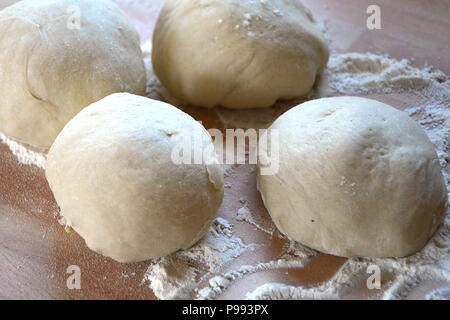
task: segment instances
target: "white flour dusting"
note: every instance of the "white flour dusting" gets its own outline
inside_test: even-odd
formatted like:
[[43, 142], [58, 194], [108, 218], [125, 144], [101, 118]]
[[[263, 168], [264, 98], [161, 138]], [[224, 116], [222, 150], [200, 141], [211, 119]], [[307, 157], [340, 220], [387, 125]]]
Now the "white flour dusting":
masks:
[[19, 142], [13, 139], [6, 136], [0, 132], [0, 141], [6, 144], [14, 155], [15, 155], [20, 163], [27, 165], [34, 165], [40, 168], [45, 169], [46, 155], [49, 149], [39, 148]]
[[213, 273], [220, 271], [225, 265], [246, 251], [255, 249], [256, 245], [246, 245], [238, 238], [233, 235], [231, 225], [225, 220], [221, 218], [217, 218], [204, 238], [195, 246], [187, 250], [182, 250], [169, 256], [153, 260], [150, 265], [144, 277], [144, 281], [150, 281], [150, 287], [159, 299], [188, 299], [200, 282]]
[[441, 288], [434, 290], [428, 294], [427, 293], [426, 299], [429, 300], [450, 300], [450, 286], [448, 287]]
[[246, 206], [242, 206], [244, 207], [239, 208], [236, 216], [236, 220], [240, 221], [244, 221], [254, 226], [258, 229], [272, 236], [275, 230], [273, 229], [269, 229], [268, 227], [262, 226], [257, 222], [255, 220], [252, 213], [248, 207]]
[[[409, 257], [397, 259], [380, 259], [364, 258], [358, 259], [349, 259], [330, 280], [316, 286], [304, 287], [296, 287], [278, 283], [268, 283], [261, 286], [246, 295], [248, 299], [334, 299], [343, 298], [368, 278], [367, 269], [370, 265], [376, 265], [384, 272], [394, 274], [394, 280], [390, 281], [384, 289], [382, 299], [400, 299], [405, 297], [409, 292], [413, 288], [422, 281], [428, 280], [443, 281], [450, 282], [450, 258], [449, 253], [450, 237], [449, 218], [447, 217], [446, 223], [440, 231], [428, 245], [421, 251]], [[437, 290], [435, 294], [441, 293]]]
[[255, 265], [244, 265], [237, 269], [210, 278], [207, 285], [198, 291], [196, 298], [198, 300], [212, 300], [222, 293], [233, 284], [233, 282], [243, 278], [246, 275], [262, 271], [283, 269], [290, 268], [304, 268], [310, 261], [310, 259], [316, 255], [316, 251], [303, 246], [297, 242], [293, 241], [288, 241], [284, 247], [280, 259], [268, 262], [262, 262]]
[[261, 271], [274, 270], [288, 268], [302, 268], [306, 266], [307, 262], [305, 262], [300, 259], [279, 259], [277, 260], [264, 263], [264, 262], [254, 265], [242, 265], [239, 269], [227, 272], [221, 275], [215, 276], [208, 280], [208, 286], [207, 286], [199, 290], [195, 300], [212, 300], [222, 293], [233, 284], [233, 282], [242, 278], [247, 275]]
[[330, 88], [337, 93], [346, 94], [357, 94], [402, 92], [427, 88], [431, 85], [439, 89], [445, 90], [448, 86], [447, 78], [445, 74], [439, 71], [433, 71], [429, 66], [423, 69], [419, 69], [412, 66], [409, 60], [405, 59], [400, 61], [390, 58], [386, 55], [378, 55], [369, 53], [365, 54], [357, 53], [348, 53], [346, 54], [338, 54], [332, 55], [327, 69], [325, 74], [328, 78]]

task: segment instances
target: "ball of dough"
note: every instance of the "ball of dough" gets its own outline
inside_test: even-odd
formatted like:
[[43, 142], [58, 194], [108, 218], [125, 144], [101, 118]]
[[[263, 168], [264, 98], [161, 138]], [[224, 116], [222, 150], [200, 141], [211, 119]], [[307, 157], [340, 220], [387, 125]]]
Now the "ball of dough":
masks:
[[42, 1], [24, 0], [0, 11], [0, 95], [1, 99], [0, 116], [0, 131], [13, 138], [38, 147], [48, 148], [67, 122], [86, 106], [114, 92], [127, 92], [145, 95], [146, 83], [145, 68], [140, 47], [139, 35], [124, 13], [113, 2], [106, 0], [50, 0]]
[[[423, 248], [442, 222], [447, 211], [447, 191], [435, 149], [424, 131], [404, 113], [377, 101], [353, 97], [341, 97], [315, 100], [300, 105], [288, 111], [274, 122], [270, 129], [279, 132], [279, 171], [273, 175], [261, 175], [262, 164], [258, 169], [258, 188], [263, 198], [265, 205], [279, 230], [295, 240], [320, 251], [338, 256], [353, 257], [402, 257], [413, 253]], [[262, 153], [261, 163], [268, 161], [267, 156]], [[275, 135], [269, 131], [269, 146], [273, 141], [271, 137]]]
[[326, 66], [329, 58], [329, 50], [322, 34], [314, 23], [311, 12], [298, 1], [286, 0], [257, 1], [239, 0], [167, 0], [160, 14], [154, 33], [152, 59], [155, 72], [165, 87], [173, 96], [190, 104], [205, 107], [222, 106], [228, 108], [259, 108], [272, 106], [278, 99], [290, 99], [304, 95], [311, 89], [317, 76]]
[[56, 200], [60, 207], [64, 223], [72, 228], [85, 239], [87, 246], [93, 250], [121, 262], [134, 262], [167, 255], [179, 249], [188, 248], [201, 239], [210, 227], [223, 198], [223, 172], [215, 157], [211, 162], [200, 164], [175, 164], [172, 160], [172, 152], [183, 136], [192, 139], [196, 131], [207, 146], [213, 144], [210, 135], [197, 121], [178, 109], [162, 102], [128, 94], [113, 94], [85, 108], [66, 125], [50, 149], [46, 166], [46, 175]]

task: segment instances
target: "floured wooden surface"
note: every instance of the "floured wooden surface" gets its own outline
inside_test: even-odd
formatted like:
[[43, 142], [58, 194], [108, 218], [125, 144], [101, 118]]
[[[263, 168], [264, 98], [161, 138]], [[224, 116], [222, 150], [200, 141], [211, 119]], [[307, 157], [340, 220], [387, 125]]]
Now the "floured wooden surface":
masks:
[[[173, 261], [165, 262], [151, 261], [135, 264], [120, 264], [89, 251], [80, 237], [74, 233], [67, 233], [57, 222], [58, 209], [41, 169], [19, 163], [6, 144], [0, 142], [0, 298], [66, 298], [85, 299], [90, 298], [155, 299], [154, 289], [160, 298], [176, 297], [180, 291], [166, 289], [164, 282], [158, 287], [148, 279], [162, 279], [161, 275], [165, 269], [171, 273], [176, 265]], [[212, 297], [220, 299], [240, 299], [269, 283], [280, 283], [290, 286], [316, 286], [331, 279], [344, 264], [348, 263], [347, 259], [310, 252], [303, 247], [296, 253], [287, 240], [282, 238], [271, 222], [255, 186], [255, 171], [253, 166], [241, 166], [226, 169], [224, 202], [218, 213], [219, 236], [198, 248], [223, 251], [223, 261], [228, 261], [222, 269], [215, 268], [213, 262], [204, 261], [194, 268], [198, 274], [193, 285], [201, 291], [190, 290], [182, 294], [191, 298], [202, 297]], [[386, 14], [382, 31], [370, 31], [365, 28], [366, 10], [368, 5], [355, 0], [336, 3], [332, 1], [303, 1], [328, 28], [328, 35], [336, 52], [373, 52], [380, 51], [398, 59], [415, 58], [415, 65], [422, 68], [424, 61], [449, 74], [450, 64], [445, 54], [448, 43], [444, 38], [449, 27], [443, 6], [439, 1], [432, 1], [423, 12], [419, 1], [408, 1], [408, 17], [402, 16], [406, 1], [382, 2], [382, 12]], [[147, 1], [118, 1], [135, 23], [144, 43], [149, 41], [161, 0]], [[360, 94], [392, 105], [402, 110], [427, 104], [427, 100], [410, 93], [372, 93]], [[225, 110], [216, 111], [183, 106], [184, 110], [203, 122], [206, 127], [222, 129], [227, 121], [232, 125], [236, 117]], [[382, 270], [382, 290], [368, 290], [363, 280], [341, 298], [382, 298], [394, 277], [388, 270]], [[423, 280], [403, 296], [409, 298], [424, 298], [432, 289], [449, 285], [443, 278], [435, 277], [439, 280]], [[81, 271], [81, 290], [69, 290], [65, 284], [69, 275], [65, 272], [70, 265], [78, 265]], [[253, 267], [282, 259], [287, 263], [292, 262], [294, 267], [268, 270], [276, 266], [272, 264], [253, 269], [241, 267], [246, 266]], [[234, 239], [239, 239], [246, 248], [242, 250], [222, 250], [216, 240], [240, 247]], [[256, 113], [237, 117], [242, 121], [246, 117], [264, 117]], [[164, 99], [156, 89], [149, 95], [155, 98]], [[415, 117], [422, 116], [425, 110], [417, 110]], [[13, 1], [0, 1], [0, 8]], [[187, 258], [195, 260], [195, 251]], [[219, 274], [216, 282], [210, 280]], [[223, 282], [224, 277], [233, 281]], [[212, 292], [207, 289], [221, 289]]]

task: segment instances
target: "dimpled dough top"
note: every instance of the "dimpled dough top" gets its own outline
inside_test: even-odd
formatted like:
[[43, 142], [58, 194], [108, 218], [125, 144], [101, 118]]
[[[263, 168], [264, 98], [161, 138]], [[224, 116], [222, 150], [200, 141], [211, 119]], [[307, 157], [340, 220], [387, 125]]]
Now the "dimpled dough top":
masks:
[[50, 0], [36, 1], [26, 0], [17, 3], [0, 11], [0, 94], [1, 98], [0, 115], [0, 131], [13, 138], [40, 147], [49, 147], [65, 124], [84, 107], [114, 92], [129, 92], [139, 94], [145, 94], [146, 83], [144, 66], [138, 33], [121, 10], [113, 2], [105, 0]]
[[404, 113], [377, 101], [351, 97], [340, 97], [311, 101], [291, 109], [274, 122], [270, 129], [279, 130], [280, 151], [279, 170], [275, 175], [258, 175], [258, 186], [266, 206], [278, 228], [292, 238], [308, 246], [326, 253], [348, 257], [400, 257], [414, 253], [424, 246], [442, 222], [447, 211], [447, 192], [438, 158], [433, 145], [423, 130]]
[[310, 11], [298, 1], [283, 0], [167, 0], [160, 14], [154, 33], [152, 59], [155, 72], [163, 84], [173, 96], [190, 104], [205, 107], [214, 107], [219, 105], [229, 108], [258, 108], [271, 106], [279, 99], [293, 98], [306, 94], [312, 87], [318, 74], [326, 67], [329, 56], [329, 51], [323, 36], [314, 23]]
[[179, 249], [188, 248], [201, 239], [210, 227], [223, 198], [223, 172], [215, 157], [202, 164], [174, 164], [171, 153], [182, 137], [188, 137], [192, 142], [194, 134], [199, 133], [205, 147], [212, 146], [211, 137], [201, 124], [180, 110], [162, 102], [128, 94], [113, 94], [84, 109], [66, 125], [50, 149], [46, 166], [46, 177], [60, 207], [64, 223], [72, 228], [84, 238], [89, 248], [121, 262], [134, 262], [167, 255]]

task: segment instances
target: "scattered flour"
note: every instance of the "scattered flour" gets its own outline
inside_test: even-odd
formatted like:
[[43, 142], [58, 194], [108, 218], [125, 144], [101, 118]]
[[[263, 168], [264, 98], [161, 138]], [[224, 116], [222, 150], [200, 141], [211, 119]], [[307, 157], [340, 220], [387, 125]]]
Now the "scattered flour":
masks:
[[159, 299], [185, 299], [189, 298], [193, 291], [202, 281], [213, 273], [220, 271], [225, 265], [246, 251], [255, 249], [256, 245], [246, 245], [238, 238], [233, 235], [231, 225], [225, 220], [221, 218], [217, 218], [209, 231], [203, 239], [196, 245], [190, 249], [177, 252], [169, 256], [153, 260], [147, 270], [144, 277], [144, 281], [150, 281], [150, 287]]
[[288, 241], [284, 245], [281, 257], [286, 260], [297, 259], [298, 259], [302, 261], [302, 263], [306, 263], [308, 261], [313, 257], [317, 255], [317, 251], [314, 250], [305, 246], [298, 242], [291, 239], [284, 235], [283, 234], [284, 239]]
[[222, 293], [233, 284], [234, 281], [241, 279], [246, 275], [261, 271], [282, 269], [289, 268], [304, 268], [309, 260], [303, 261], [300, 259], [278, 259], [278, 260], [267, 262], [263, 262], [256, 265], [244, 265], [236, 270], [230, 271], [223, 274], [212, 277], [208, 282], [207, 286], [199, 290], [196, 297], [196, 300], [212, 300]]
[[27, 165], [34, 165], [40, 168], [45, 169], [46, 156], [48, 149], [39, 148], [28, 145], [15, 140], [6, 136], [0, 132], [0, 141], [6, 144], [14, 155], [15, 155], [20, 163]]
[[370, 53], [363, 54], [359, 53], [348, 53], [346, 54], [336, 54], [331, 56], [325, 75], [328, 77], [329, 85], [336, 93], [347, 94], [360, 94], [401, 92], [424, 89], [432, 85], [442, 89], [448, 86], [447, 78], [445, 74], [439, 71], [432, 71], [430, 67], [423, 69], [419, 69], [412, 66], [409, 60], [405, 59], [400, 61], [390, 58], [386, 55], [378, 55]]
[[242, 206], [244, 207], [239, 208], [237, 213], [236, 220], [240, 221], [244, 221], [254, 226], [258, 229], [272, 236], [275, 230], [274, 229], [270, 229], [266, 227], [262, 226], [258, 223], [255, 220], [252, 213], [248, 207], [246, 206]]
[[246, 275], [262, 271], [292, 268], [304, 268], [317, 253], [313, 250], [306, 247], [294, 241], [289, 241], [284, 248], [280, 258], [276, 260], [267, 262], [262, 262], [255, 265], [244, 265], [236, 270], [229, 271], [220, 275], [216, 275], [209, 279], [208, 284], [197, 292], [196, 300], [212, 300], [222, 293], [236, 281], [243, 278]]
[[440, 288], [433, 291], [429, 293], [426, 297], [427, 300], [450, 300], [450, 286], [448, 287]]
[[[368, 278], [367, 269], [370, 265], [376, 265], [384, 272], [390, 273], [394, 274], [394, 279], [385, 285], [383, 292], [382, 299], [400, 299], [406, 297], [410, 290], [420, 283], [421, 281], [430, 280], [450, 282], [450, 259], [449, 254], [450, 236], [449, 219], [448, 217], [446, 223], [432, 241], [421, 251], [409, 257], [397, 259], [349, 259], [330, 280], [316, 286], [304, 287], [296, 287], [278, 283], [268, 283], [261, 286], [246, 295], [248, 299], [336, 299], [344, 297], [355, 289], [360, 285]], [[434, 293], [437, 295], [442, 292], [438, 290]]]

